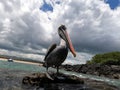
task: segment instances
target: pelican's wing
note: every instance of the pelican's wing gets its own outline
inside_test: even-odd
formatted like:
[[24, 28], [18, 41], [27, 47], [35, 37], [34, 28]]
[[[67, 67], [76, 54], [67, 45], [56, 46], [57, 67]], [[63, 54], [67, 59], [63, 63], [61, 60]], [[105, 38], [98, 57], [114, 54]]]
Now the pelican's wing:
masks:
[[44, 62], [45, 60], [50, 53], [55, 49], [57, 45], [56, 44], [52, 44], [48, 49], [48, 50], [44, 59]]

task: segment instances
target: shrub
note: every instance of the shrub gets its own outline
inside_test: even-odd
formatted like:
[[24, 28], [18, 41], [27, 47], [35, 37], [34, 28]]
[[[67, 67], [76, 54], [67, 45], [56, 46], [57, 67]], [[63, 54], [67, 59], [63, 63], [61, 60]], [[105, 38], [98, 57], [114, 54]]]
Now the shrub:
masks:
[[120, 52], [109, 52], [111, 53], [97, 54], [93, 57], [92, 58], [91, 60], [86, 63], [88, 64], [93, 64], [98, 63], [103, 64], [116, 65], [120, 65]]

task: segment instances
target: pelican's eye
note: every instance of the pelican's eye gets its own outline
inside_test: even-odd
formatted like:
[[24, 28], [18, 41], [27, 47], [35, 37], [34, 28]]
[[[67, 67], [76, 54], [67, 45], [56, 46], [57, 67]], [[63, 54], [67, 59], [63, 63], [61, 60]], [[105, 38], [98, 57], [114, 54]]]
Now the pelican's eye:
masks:
[[62, 25], [57, 29], [62, 30], [66, 30], [66, 26], [64, 25]]

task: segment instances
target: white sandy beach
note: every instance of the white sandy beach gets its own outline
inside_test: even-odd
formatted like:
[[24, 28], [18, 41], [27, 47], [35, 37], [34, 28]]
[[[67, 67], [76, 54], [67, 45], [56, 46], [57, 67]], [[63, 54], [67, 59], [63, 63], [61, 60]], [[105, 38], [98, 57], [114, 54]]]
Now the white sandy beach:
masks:
[[[29, 64], [42, 66], [44, 64], [34, 62], [26, 61], [17, 60], [13, 60], [13, 62], [22, 63]], [[0, 58], [0, 60], [4, 61], [8, 61], [8, 59], [2, 58]]]

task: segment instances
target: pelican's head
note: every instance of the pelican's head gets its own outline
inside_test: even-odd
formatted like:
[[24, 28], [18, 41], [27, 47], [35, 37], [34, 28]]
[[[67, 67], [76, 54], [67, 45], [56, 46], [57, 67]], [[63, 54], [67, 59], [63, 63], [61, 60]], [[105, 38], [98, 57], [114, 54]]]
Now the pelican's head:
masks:
[[62, 37], [63, 41], [64, 39], [68, 47], [72, 53], [74, 57], [76, 57], [76, 53], [73, 46], [70, 38], [67, 32], [67, 29], [65, 25], [61, 25], [58, 29], [58, 33], [61, 39]]

